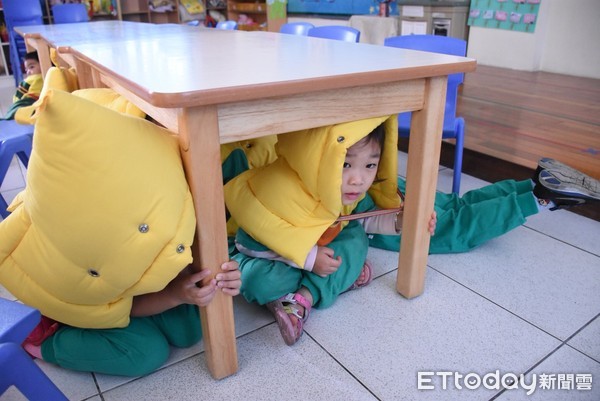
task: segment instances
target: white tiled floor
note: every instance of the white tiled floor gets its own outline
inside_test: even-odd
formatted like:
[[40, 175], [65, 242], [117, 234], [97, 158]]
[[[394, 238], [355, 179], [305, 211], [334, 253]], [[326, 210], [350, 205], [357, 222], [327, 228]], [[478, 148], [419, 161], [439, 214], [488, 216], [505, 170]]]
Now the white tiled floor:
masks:
[[[204, 363], [203, 344], [187, 349], [174, 351], [168, 363], [154, 374], [139, 378], [127, 378], [69, 371], [38, 361], [40, 366], [71, 400], [275, 400], [296, 399], [345, 401], [356, 400], [600, 400], [600, 223], [566, 211], [558, 211], [535, 215], [523, 226], [468, 253], [429, 256], [425, 293], [410, 301], [395, 292], [397, 253], [372, 249], [369, 256], [375, 267], [376, 277], [369, 287], [342, 295], [331, 308], [313, 311], [300, 342], [290, 348], [284, 344], [272, 317], [262, 308], [248, 304], [240, 297], [235, 298], [235, 315], [238, 340], [239, 372], [218, 382], [211, 378]], [[445, 390], [440, 375], [431, 377], [434, 390], [417, 390], [417, 376], [419, 371], [487, 375], [526, 374], [525, 384], [530, 385], [535, 376], [538, 381], [530, 397], [523, 388], [505, 390], [480, 388], [457, 388], [453, 378], [449, 378]], [[557, 389], [541, 389], [541, 374], [592, 374], [592, 391]], [[24, 170], [15, 160], [0, 191], [10, 200], [24, 185]], [[449, 192], [451, 181], [451, 170], [441, 169], [438, 189]], [[463, 192], [484, 185], [483, 181], [465, 175], [462, 186]], [[5, 110], [12, 94], [12, 86], [9, 91], [0, 90], [0, 109]], [[4, 401], [24, 399], [12, 387], [0, 399]], [[1, 286], [0, 296], [12, 298]], [[405, 155], [400, 153], [400, 166], [404, 165]]]

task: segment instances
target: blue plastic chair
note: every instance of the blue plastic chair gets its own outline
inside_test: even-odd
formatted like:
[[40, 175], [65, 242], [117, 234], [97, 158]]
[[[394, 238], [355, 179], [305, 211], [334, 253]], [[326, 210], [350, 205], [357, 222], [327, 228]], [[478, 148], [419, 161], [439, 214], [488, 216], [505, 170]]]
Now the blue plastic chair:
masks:
[[307, 36], [309, 30], [315, 27], [313, 24], [306, 22], [291, 22], [283, 24], [280, 28], [280, 33], [296, 35]]
[[349, 42], [359, 42], [360, 38], [360, 31], [354, 28], [348, 26], [334, 25], [329, 26], [321, 26], [310, 29], [307, 36], [312, 37], [331, 39]]
[[[458, 195], [460, 188], [463, 155], [465, 124], [464, 118], [456, 115], [457, 98], [459, 85], [463, 83], [464, 79], [464, 73], [449, 74], [448, 80], [447, 93], [442, 136], [445, 140], [452, 138], [456, 140], [454, 160], [454, 170], [452, 191]], [[445, 36], [429, 35], [406, 35], [386, 38], [383, 45], [387, 46], [460, 56], [465, 56], [467, 43], [465, 40]], [[399, 136], [408, 137], [410, 129], [411, 113], [408, 113], [401, 113], [398, 120], [399, 126]]]
[[39, 0], [4, 0], [3, 3], [5, 20], [9, 34], [10, 60], [12, 72], [15, 82], [15, 87], [17, 87], [23, 78], [22, 60], [27, 52], [24, 39], [14, 31], [14, 27], [30, 25], [39, 25], [43, 24], [43, 17], [41, 5]]
[[236, 30], [237, 28], [237, 22], [232, 20], [229, 20], [225, 21], [221, 21], [217, 23], [216, 27], [217, 29], [230, 30]]
[[[34, 125], [22, 125], [18, 124], [13, 120], [0, 120], [0, 185], [1, 185], [8, 171], [13, 156], [17, 155], [25, 167], [27, 167], [31, 153], [32, 145], [32, 140], [34, 129]], [[8, 206], [4, 198], [0, 193], [0, 216], [5, 219], [10, 213], [6, 210]]]
[[40, 321], [41, 315], [38, 310], [14, 301], [0, 298], [0, 396], [11, 386], [15, 386], [29, 401], [69, 401], [64, 395], [37, 365], [21, 346], [23, 342]]
[[88, 22], [89, 18], [87, 7], [82, 3], [68, 3], [66, 4], [57, 4], [52, 7], [52, 12], [54, 23], [57, 24], [71, 23]]

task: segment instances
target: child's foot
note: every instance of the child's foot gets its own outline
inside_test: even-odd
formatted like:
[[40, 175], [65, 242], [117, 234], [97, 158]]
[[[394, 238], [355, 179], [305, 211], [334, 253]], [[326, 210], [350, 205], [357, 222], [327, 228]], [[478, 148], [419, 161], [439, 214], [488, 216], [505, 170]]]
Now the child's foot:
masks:
[[34, 359], [44, 359], [42, 358], [41, 349], [41, 345], [34, 345], [30, 343], [23, 343], [23, 349]]
[[40, 322], [38, 324], [24, 341], [22, 345], [23, 347], [32, 357], [42, 359], [41, 354], [41, 345], [46, 339], [54, 334], [59, 329], [59, 323], [47, 317], [42, 315]]
[[357, 279], [346, 291], [354, 290], [363, 287], [367, 285], [372, 281], [373, 277], [372, 267], [369, 261], [366, 260], [359, 276]]
[[280, 298], [266, 304], [267, 308], [272, 312], [275, 317], [281, 333], [284, 340], [287, 345], [292, 345], [296, 343], [303, 333], [303, 325], [306, 321], [308, 317], [312, 307], [311, 303], [303, 296], [299, 293], [290, 293]]
[[534, 176], [534, 181], [536, 184], [533, 191], [536, 197], [550, 201], [557, 205], [552, 210], [575, 206], [591, 202], [596, 202], [600, 201], [600, 181], [586, 175], [553, 159], [544, 158], [540, 160], [539, 165]]

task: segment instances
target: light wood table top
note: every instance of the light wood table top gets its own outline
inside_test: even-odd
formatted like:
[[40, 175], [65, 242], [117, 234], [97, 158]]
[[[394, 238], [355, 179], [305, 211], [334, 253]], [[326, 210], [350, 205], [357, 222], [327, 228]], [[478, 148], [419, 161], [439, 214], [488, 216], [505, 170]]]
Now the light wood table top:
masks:
[[68, 52], [69, 47], [76, 44], [105, 42], [107, 41], [136, 40], [141, 37], [149, 38], [155, 36], [165, 36], [171, 34], [181, 34], [187, 32], [197, 31], [202, 28], [176, 24], [154, 24], [115, 20], [104, 21], [58, 24], [32, 25], [15, 27], [15, 31], [25, 39], [30, 51], [35, 49], [38, 53], [43, 75], [52, 65], [50, 58], [50, 48], [57, 49], [64, 54]]
[[[257, 137], [413, 110], [410, 148], [408, 160], [405, 211], [397, 284], [397, 290], [407, 298], [418, 296], [423, 290], [429, 244], [428, 223], [433, 207], [438, 169], [447, 75], [452, 73], [473, 71], [477, 63], [472, 59], [380, 46], [265, 32], [228, 31], [209, 29], [191, 31], [187, 30], [161, 35], [142, 35], [133, 40], [123, 36], [102, 41], [65, 43], [74, 58], [81, 86], [112, 88], [130, 100], [164, 126], [179, 134], [182, 155], [195, 205], [198, 222], [196, 243], [193, 250], [195, 267], [209, 267], [216, 273], [220, 264], [228, 258], [220, 154], [220, 144]], [[222, 378], [237, 371], [237, 360], [231, 298], [220, 295], [207, 307], [201, 309], [208, 367], [215, 378]]]

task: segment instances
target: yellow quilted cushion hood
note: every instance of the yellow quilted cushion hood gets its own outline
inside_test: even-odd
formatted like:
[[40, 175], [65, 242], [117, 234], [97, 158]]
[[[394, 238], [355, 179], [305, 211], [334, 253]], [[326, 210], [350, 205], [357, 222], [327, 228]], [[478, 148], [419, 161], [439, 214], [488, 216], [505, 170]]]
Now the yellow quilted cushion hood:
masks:
[[244, 153], [248, 161], [249, 169], [261, 167], [274, 161], [277, 157], [275, 150], [275, 145], [277, 142], [277, 135], [270, 135], [268, 136], [223, 144], [220, 146], [221, 158], [222, 163], [226, 159], [229, 154], [236, 149], [241, 149]]
[[249, 170], [230, 181], [225, 187], [225, 199], [228, 210], [239, 226], [259, 242], [302, 267], [307, 255], [325, 230], [342, 214], [349, 214], [355, 205], [343, 208], [341, 197], [342, 171], [347, 149], [367, 135], [380, 124], [385, 122], [386, 137], [378, 174], [379, 181], [368, 191], [380, 208], [392, 208], [400, 206], [400, 200], [397, 194], [397, 116], [385, 116], [279, 135], [276, 147], [278, 159], [265, 167]]
[[15, 120], [19, 123], [33, 125], [35, 122], [35, 111], [39, 108], [48, 92], [55, 89], [70, 92], [80, 97], [85, 98], [96, 103], [122, 113], [143, 118], [146, 114], [137, 107], [117, 93], [108, 88], [100, 88], [78, 89], [77, 77], [74, 69], [68, 69], [56, 67], [51, 67], [46, 74], [39, 98], [36, 102], [29, 106], [18, 109], [15, 115]]
[[63, 91], [49, 90], [36, 112], [33, 150], [28, 168], [26, 189], [11, 204], [12, 213], [0, 225], [0, 283], [23, 302], [40, 309], [44, 315], [70, 325], [87, 328], [123, 327], [128, 324], [132, 298], [137, 295], [161, 290], [192, 260], [190, 248], [195, 232], [195, 218], [192, 200], [182, 167], [177, 138], [168, 131], [140, 118], [125, 115]]
[[42, 102], [49, 90], [54, 89], [71, 92], [78, 89], [77, 78], [73, 69], [64, 69], [55, 67], [51, 67], [47, 72], [44, 78], [38, 101], [29, 106], [20, 108], [15, 115], [15, 120], [19, 123], [33, 125], [34, 123], [33, 114]]

